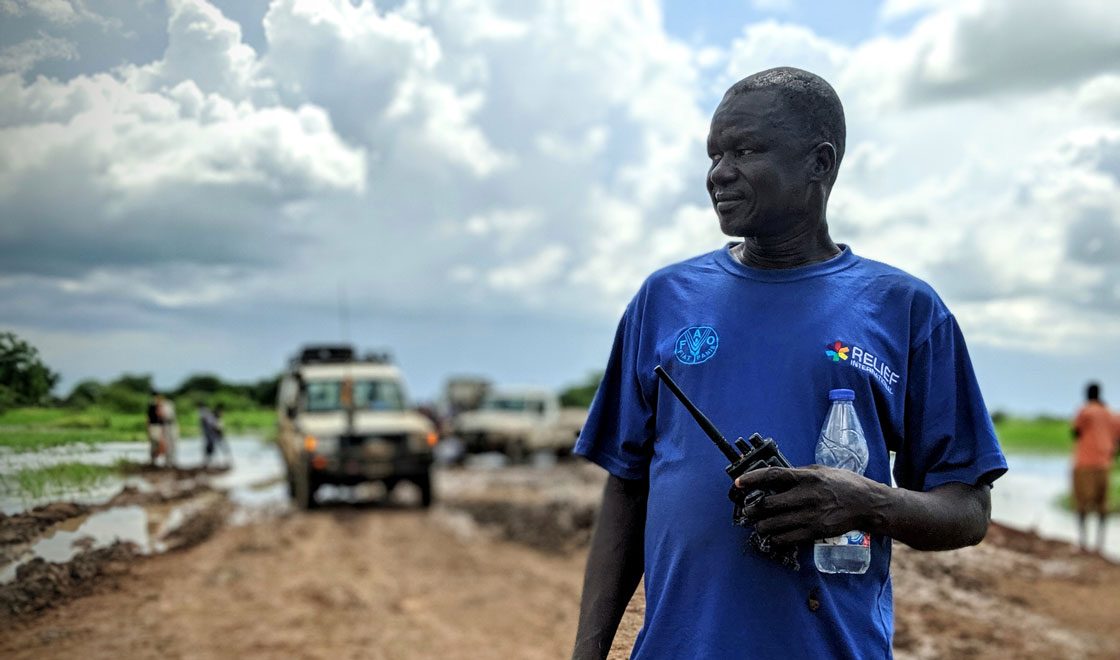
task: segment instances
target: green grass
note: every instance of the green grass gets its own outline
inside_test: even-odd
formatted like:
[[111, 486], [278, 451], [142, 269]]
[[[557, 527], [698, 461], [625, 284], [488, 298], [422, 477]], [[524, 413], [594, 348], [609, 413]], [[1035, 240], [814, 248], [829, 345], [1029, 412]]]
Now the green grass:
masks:
[[65, 430], [45, 428], [35, 428], [0, 429], [0, 446], [19, 452], [24, 452], [73, 445], [84, 445], [111, 442], [145, 440], [143, 433], [127, 433], [81, 430]]
[[1036, 419], [1010, 418], [1000, 420], [994, 427], [1004, 452], [1053, 454], [1058, 453], [1070, 453], [1073, 449], [1069, 420], [1041, 417]]
[[[1114, 466], [1110, 472], [1108, 503], [1109, 513], [1120, 513], [1120, 466]], [[1067, 493], [1058, 499], [1058, 505], [1069, 511], [1075, 511], [1072, 493]]]
[[62, 463], [45, 467], [21, 469], [11, 475], [0, 475], [0, 481], [5, 491], [15, 491], [23, 495], [37, 499], [46, 496], [87, 491], [120, 472], [116, 466], [91, 465], [82, 463]]
[[[17, 408], [0, 413], [0, 446], [16, 451], [34, 451], [52, 447], [120, 441], [145, 441], [147, 436], [145, 411], [139, 410], [135, 414], [121, 413], [98, 408], [78, 410], [63, 408]], [[270, 437], [276, 426], [276, 413], [271, 409], [229, 410], [224, 415], [227, 434], [258, 434]], [[183, 436], [195, 436], [200, 433], [196, 408], [177, 404], [180, 428]]]

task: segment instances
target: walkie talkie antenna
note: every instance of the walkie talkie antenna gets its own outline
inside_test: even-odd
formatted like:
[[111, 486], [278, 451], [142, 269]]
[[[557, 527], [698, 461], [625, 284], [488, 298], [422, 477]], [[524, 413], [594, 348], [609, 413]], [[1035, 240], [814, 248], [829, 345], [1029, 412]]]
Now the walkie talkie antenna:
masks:
[[674, 395], [691, 414], [701, 428], [723, 454], [733, 463], [741, 459], [741, 454], [737, 452], [716, 427], [689, 399], [661, 366], [657, 365], [654, 370], [657, 375], [665, 384]]

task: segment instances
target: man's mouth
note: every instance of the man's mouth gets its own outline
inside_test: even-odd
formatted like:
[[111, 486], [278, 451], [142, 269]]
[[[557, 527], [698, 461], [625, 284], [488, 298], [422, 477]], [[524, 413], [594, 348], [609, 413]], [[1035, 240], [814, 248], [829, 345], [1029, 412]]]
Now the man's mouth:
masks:
[[725, 191], [718, 191], [713, 194], [716, 209], [718, 213], [723, 213], [733, 209], [745, 201], [745, 197], [740, 193]]

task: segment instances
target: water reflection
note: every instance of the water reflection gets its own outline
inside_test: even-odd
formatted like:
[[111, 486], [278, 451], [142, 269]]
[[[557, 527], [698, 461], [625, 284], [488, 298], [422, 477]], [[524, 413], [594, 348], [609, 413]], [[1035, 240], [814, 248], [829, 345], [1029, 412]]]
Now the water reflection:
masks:
[[147, 513], [141, 506], [116, 507], [86, 516], [80, 516], [59, 523], [52, 534], [38, 541], [17, 559], [0, 569], [0, 584], [14, 580], [18, 567], [37, 557], [53, 563], [66, 563], [80, 552], [108, 547], [117, 541], [133, 543], [142, 554], [153, 551], [149, 533]]

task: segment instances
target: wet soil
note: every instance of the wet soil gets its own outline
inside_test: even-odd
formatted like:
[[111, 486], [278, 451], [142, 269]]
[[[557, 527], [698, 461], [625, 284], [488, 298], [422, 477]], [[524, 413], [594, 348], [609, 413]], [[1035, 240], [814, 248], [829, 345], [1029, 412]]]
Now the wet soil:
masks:
[[[415, 493], [395, 493], [388, 501], [330, 502], [317, 511], [275, 515], [239, 526], [221, 525], [222, 510], [197, 525], [200, 532], [173, 552], [142, 558], [118, 549], [102, 549], [105, 560], [70, 568], [24, 565], [19, 582], [45, 580], [37, 606], [0, 616], [0, 657], [193, 657], [414, 658], [566, 658], [574, 633], [586, 546], [603, 480], [599, 470], [576, 464], [562, 464], [552, 469], [454, 470], [437, 475], [438, 505], [427, 512], [414, 506]], [[987, 540], [978, 547], [945, 553], [918, 553], [896, 544], [893, 567], [896, 607], [896, 654], [899, 658], [1120, 657], [1120, 566], [1029, 534], [994, 526]], [[620, 628], [612, 658], [625, 658], [640, 627], [644, 604], [639, 590]]]
[[206, 478], [223, 474], [224, 470], [213, 468], [171, 469], [136, 463], [122, 465], [123, 474], [143, 475], [147, 488], [141, 489], [132, 485], [123, 487], [120, 492], [104, 503], [93, 505], [70, 502], [54, 502], [37, 507], [24, 513], [9, 515], [0, 513], [0, 563], [10, 560], [18, 549], [32, 542], [61, 522], [100, 511], [131, 505], [146, 506], [176, 502], [195, 497], [210, 490]]

